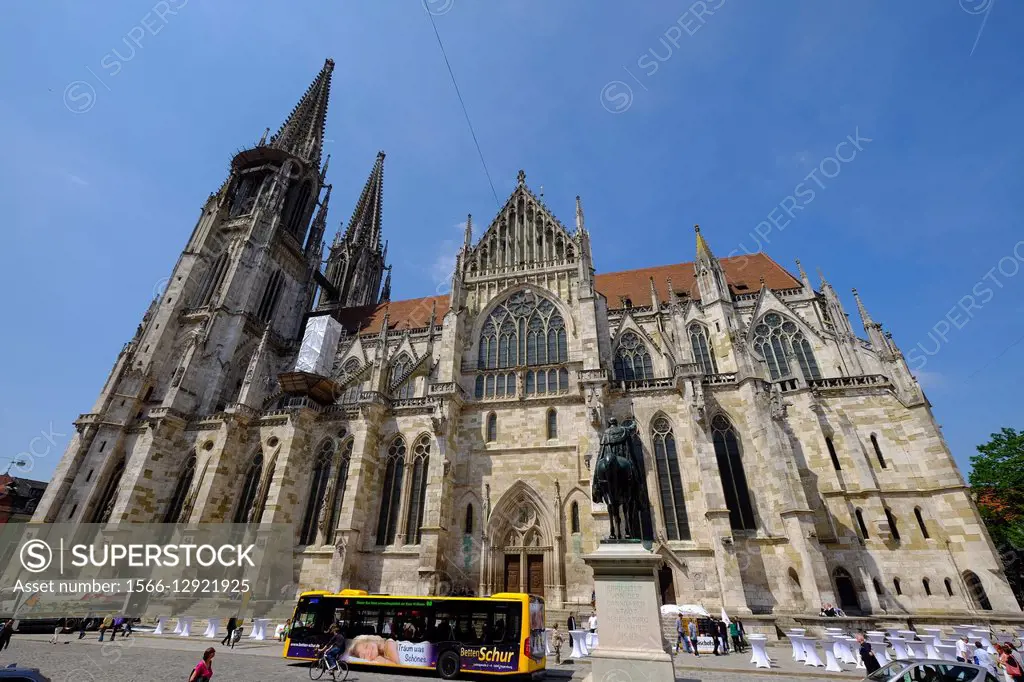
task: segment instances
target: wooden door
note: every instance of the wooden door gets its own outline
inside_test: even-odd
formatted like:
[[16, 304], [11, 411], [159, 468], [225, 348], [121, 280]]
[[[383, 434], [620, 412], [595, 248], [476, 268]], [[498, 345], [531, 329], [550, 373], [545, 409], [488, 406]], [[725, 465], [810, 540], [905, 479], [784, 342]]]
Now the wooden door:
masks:
[[504, 591], [509, 592], [518, 592], [521, 590], [520, 581], [520, 555], [505, 555], [504, 586]]
[[543, 555], [527, 555], [527, 593], [543, 597], [544, 595], [544, 578]]

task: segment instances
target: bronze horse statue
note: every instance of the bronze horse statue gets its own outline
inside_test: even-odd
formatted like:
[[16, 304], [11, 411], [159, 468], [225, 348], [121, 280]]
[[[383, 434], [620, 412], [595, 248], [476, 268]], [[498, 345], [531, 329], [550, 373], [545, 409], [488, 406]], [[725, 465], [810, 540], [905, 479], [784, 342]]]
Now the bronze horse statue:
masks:
[[[610, 539], [632, 539], [630, 522], [637, 518], [644, 498], [645, 483], [641, 456], [635, 451], [633, 439], [637, 429], [634, 420], [626, 420], [622, 426], [612, 417], [608, 422], [608, 427], [601, 437], [600, 452], [594, 468], [592, 483], [592, 500], [608, 505], [611, 530]], [[633, 526], [639, 531], [639, 524]]]

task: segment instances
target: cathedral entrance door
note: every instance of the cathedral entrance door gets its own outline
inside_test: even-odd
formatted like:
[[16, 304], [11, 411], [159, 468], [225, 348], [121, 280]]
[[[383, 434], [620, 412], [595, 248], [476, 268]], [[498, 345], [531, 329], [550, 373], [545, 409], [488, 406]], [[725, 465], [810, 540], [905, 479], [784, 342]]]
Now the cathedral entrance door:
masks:
[[537, 554], [531, 554], [527, 556], [527, 576], [528, 580], [527, 589], [527, 593], [544, 598], [544, 576], [543, 555]]
[[505, 556], [504, 585], [504, 591], [509, 592], [521, 592], [520, 575], [520, 556], [517, 554], [514, 555], [510, 554]]
[[675, 604], [676, 602], [672, 569], [668, 566], [663, 566], [658, 572], [658, 578], [659, 588], [661, 596], [662, 604]]

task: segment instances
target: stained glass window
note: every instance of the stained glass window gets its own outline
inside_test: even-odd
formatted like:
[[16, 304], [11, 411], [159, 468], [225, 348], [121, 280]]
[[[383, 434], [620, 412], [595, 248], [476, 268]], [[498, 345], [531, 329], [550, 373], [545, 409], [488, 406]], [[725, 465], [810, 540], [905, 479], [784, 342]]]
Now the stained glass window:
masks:
[[755, 520], [746, 478], [740, 453], [738, 439], [734, 428], [725, 416], [717, 415], [712, 421], [712, 430], [713, 442], [726, 501], [726, 505], [729, 510], [731, 527], [735, 530], [755, 530]]
[[651, 356], [646, 346], [637, 334], [631, 331], [627, 331], [621, 336], [614, 360], [614, 371], [616, 380], [653, 379], [653, 370]]
[[528, 365], [532, 366], [563, 363], [567, 361], [567, 340], [564, 320], [552, 301], [528, 290], [514, 293], [489, 314], [481, 332], [478, 356], [478, 369], [495, 369]]
[[384, 463], [384, 472], [381, 503], [378, 520], [376, 545], [389, 545], [394, 544], [397, 528], [399, 506], [401, 501], [401, 495], [405, 461], [406, 443], [400, 435], [394, 438], [389, 446], [387, 456]]
[[671, 423], [665, 417], [657, 417], [652, 424], [652, 438], [661, 504], [667, 539], [672, 540], [689, 540], [691, 536], [688, 523], [679, 461]]
[[695, 323], [690, 325], [689, 330], [692, 348], [695, 362], [700, 366], [704, 374], [709, 375], [718, 373], [717, 364], [709, 342], [707, 330], [703, 325]]

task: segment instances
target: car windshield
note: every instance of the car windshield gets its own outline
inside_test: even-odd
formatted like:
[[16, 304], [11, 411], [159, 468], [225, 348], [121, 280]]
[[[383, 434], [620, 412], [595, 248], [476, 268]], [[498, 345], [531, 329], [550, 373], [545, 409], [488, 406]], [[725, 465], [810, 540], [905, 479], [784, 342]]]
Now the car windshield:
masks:
[[906, 668], [907, 664], [904, 662], [894, 661], [877, 670], [865, 679], [869, 680], [881, 682], [886, 682]]

